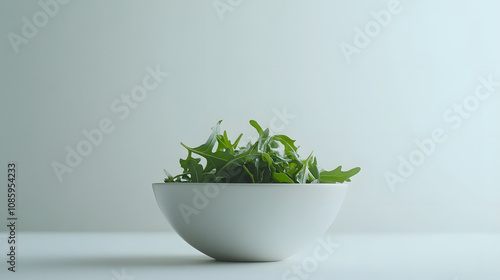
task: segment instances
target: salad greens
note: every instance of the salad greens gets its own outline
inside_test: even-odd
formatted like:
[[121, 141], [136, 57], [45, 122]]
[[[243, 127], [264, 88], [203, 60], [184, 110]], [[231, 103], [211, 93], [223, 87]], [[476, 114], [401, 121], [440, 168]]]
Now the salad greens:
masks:
[[[256, 121], [251, 120], [250, 124], [257, 130], [259, 137], [255, 143], [249, 142], [245, 147], [237, 147], [243, 134], [240, 134], [234, 142], [229, 141], [226, 130], [220, 135], [220, 128], [221, 120], [212, 128], [212, 132], [207, 141], [198, 147], [192, 148], [180, 143], [188, 150], [187, 159], [180, 159], [180, 164], [183, 169], [181, 174], [172, 177], [165, 169], [166, 178], [163, 182], [219, 183], [217, 182], [246, 183], [336, 183], [350, 182], [350, 178], [360, 171], [359, 167], [346, 171], [342, 171], [340, 166], [330, 171], [323, 170], [318, 167], [316, 158], [311, 154], [305, 159], [301, 159], [297, 152], [298, 148], [293, 140], [285, 135], [270, 135], [269, 129], [263, 130]], [[206, 158], [206, 167], [202, 166], [200, 158], [194, 158], [193, 154]]]

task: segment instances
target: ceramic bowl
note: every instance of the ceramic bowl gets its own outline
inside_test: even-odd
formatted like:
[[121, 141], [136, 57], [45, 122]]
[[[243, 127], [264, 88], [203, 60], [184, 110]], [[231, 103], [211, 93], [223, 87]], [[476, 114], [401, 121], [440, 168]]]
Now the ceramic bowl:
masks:
[[221, 261], [277, 261], [285, 259], [311, 243], [331, 226], [337, 215], [343, 202], [347, 189], [347, 184], [256, 184], [234, 183], [219, 184], [213, 183], [154, 183], [153, 188], [155, 197], [160, 209], [176, 232], [189, 244], [206, 255]]

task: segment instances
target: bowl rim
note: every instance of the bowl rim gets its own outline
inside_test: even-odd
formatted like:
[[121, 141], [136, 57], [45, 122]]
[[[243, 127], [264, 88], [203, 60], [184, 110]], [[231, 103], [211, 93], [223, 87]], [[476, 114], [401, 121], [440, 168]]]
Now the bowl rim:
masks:
[[165, 186], [169, 185], [183, 186], [181, 185], [189, 186], [187, 185], [194, 186], [216, 185], [220, 186], [243, 187], [253, 186], [258, 187], [264, 187], [275, 186], [280, 187], [284, 186], [289, 187], [299, 187], [297, 186], [304, 187], [304, 186], [311, 187], [323, 187], [327, 186], [332, 187], [349, 186], [351, 182], [337, 183], [304, 183], [306, 184], [298, 183], [200, 183], [194, 182], [196, 183], [186, 182], [169, 182], [167, 183], [152, 183], [152, 187], [159, 186]]

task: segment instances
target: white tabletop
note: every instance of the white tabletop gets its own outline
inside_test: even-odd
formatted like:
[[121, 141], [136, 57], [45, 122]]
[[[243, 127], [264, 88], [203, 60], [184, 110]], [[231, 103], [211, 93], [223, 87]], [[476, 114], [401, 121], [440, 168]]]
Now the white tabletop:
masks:
[[[71, 279], [100, 280], [209, 279], [229, 279], [233, 280], [256, 279], [291, 279], [295, 280], [310, 279], [369, 279], [428, 280], [500, 279], [500, 235], [488, 234], [394, 235], [361, 235], [331, 234], [313, 242], [310, 247], [283, 261], [264, 263], [231, 263], [215, 261], [192, 248], [174, 233], [21, 233], [17, 237], [18, 248], [15, 273], [7, 271], [7, 264], [4, 260], [0, 266], [0, 279]], [[5, 261], [7, 248], [4, 235], [0, 248]]]

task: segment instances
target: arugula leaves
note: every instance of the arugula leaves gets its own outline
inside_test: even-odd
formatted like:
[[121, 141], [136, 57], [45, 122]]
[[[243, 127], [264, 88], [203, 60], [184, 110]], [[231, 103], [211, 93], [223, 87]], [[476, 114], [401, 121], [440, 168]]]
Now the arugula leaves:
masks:
[[[359, 167], [346, 171], [342, 171], [340, 166], [330, 171], [323, 170], [318, 167], [316, 158], [312, 153], [303, 161], [297, 152], [299, 147], [295, 146], [295, 141], [285, 135], [270, 135], [269, 129], [263, 130], [256, 121], [251, 120], [250, 124], [257, 130], [259, 137], [255, 143], [249, 142], [245, 147], [237, 147], [243, 134], [239, 135], [233, 143], [229, 140], [226, 131], [220, 134], [221, 119], [212, 129], [212, 133], [204, 144], [194, 148], [189, 147], [181, 143], [188, 151], [187, 159], [180, 159], [180, 164], [183, 169], [181, 174], [173, 176], [164, 169], [166, 177], [163, 182], [185, 182], [208, 183], [228, 182], [235, 183], [337, 183], [350, 182], [350, 178], [360, 171]], [[206, 165], [203, 169], [200, 158], [194, 158], [193, 153], [206, 159]]]

